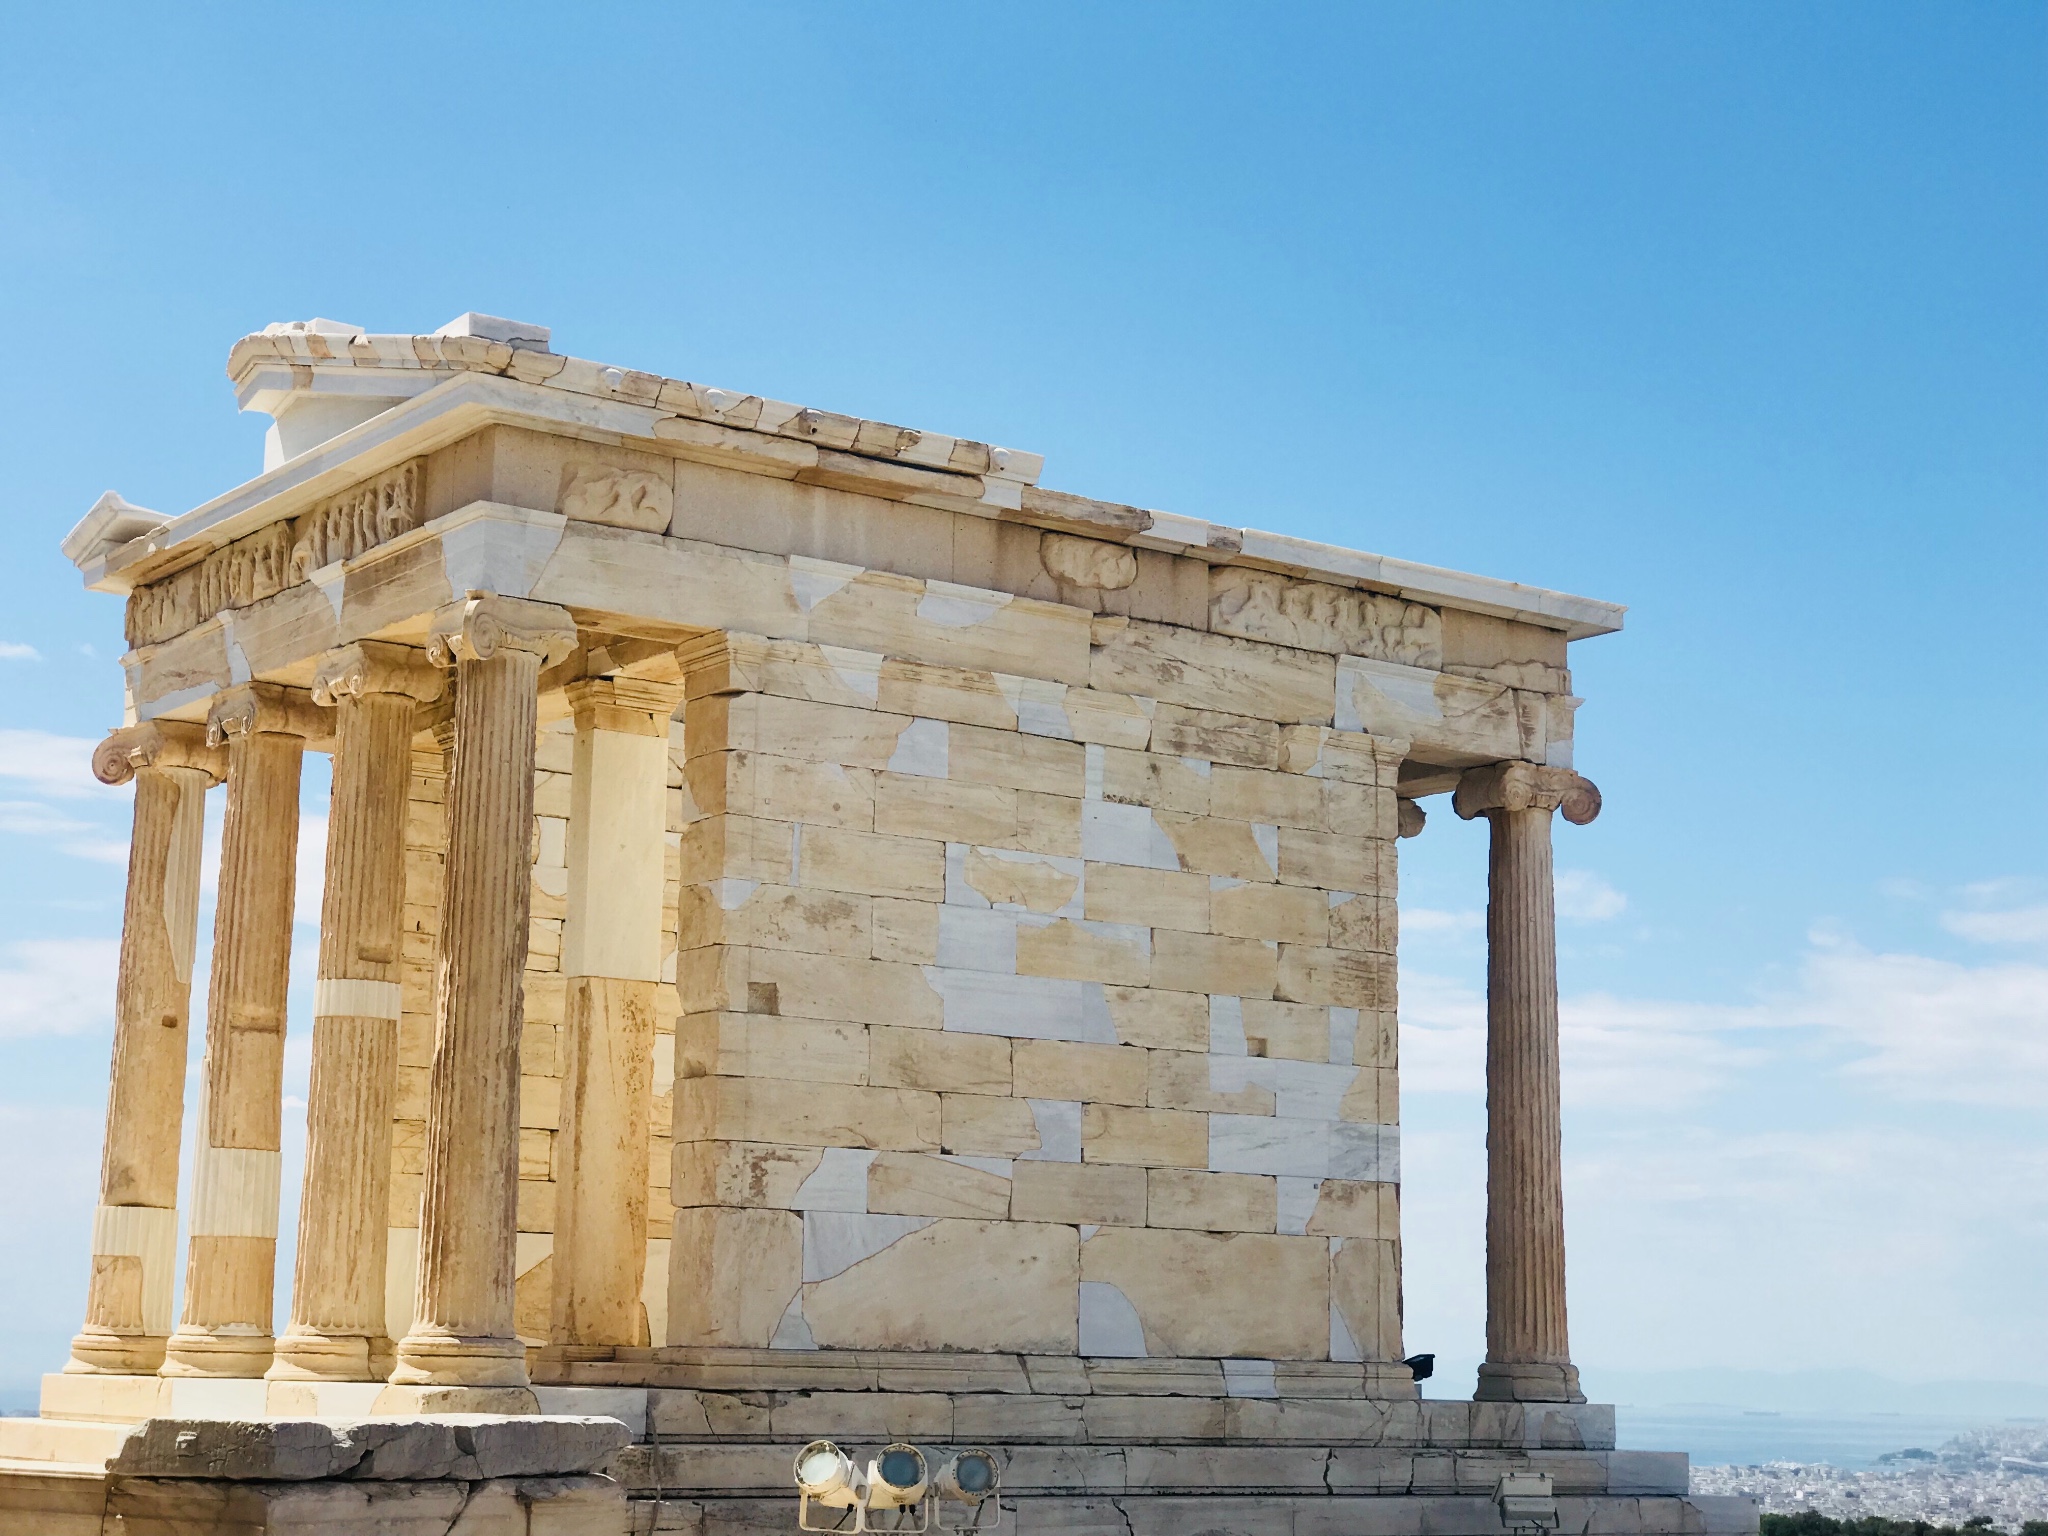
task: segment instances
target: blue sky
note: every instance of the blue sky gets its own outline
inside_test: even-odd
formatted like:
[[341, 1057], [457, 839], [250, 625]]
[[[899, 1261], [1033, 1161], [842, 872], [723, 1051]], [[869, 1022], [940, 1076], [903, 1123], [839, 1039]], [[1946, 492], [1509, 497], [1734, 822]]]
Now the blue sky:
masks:
[[[1044, 452], [1049, 485], [1627, 601], [1628, 631], [1575, 648], [1581, 764], [1607, 794], [1600, 822], [1560, 833], [1569, 1221], [1575, 1350], [1597, 1395], [1602, 1369], [1836, 1369], [2048, 1382], [2048, 813], [2042, 792], [2048, 461], [2048, 7], [1867, 4], [1743, 5], [595, 7], [566, 26], [541, 7], [11, 11], [0, 27], [0, 422], [0, 1159], [0, 1227], [23, 1235], [0, 1265], [0, 1387], [55, 1364], [79, 1315], [103, 1086], [126, 803], [89, 783], [82, 746], [119, 718], [119, 602], [83, 593], [55, 543], [102, 490], [178, 512], [257, 471], [263, 419], [237, 417], [221, 367], [231, 340], [272, 320], [328, 315], [379, 330], [428, 329], [471, 307], [553, 325], [558, 350]], [[1445, 1356], [1447, 1392], [1481, 1351], [1480, 831], [1441, 804], [1405, 850], [1404, 1024], [1409, 1338]]]

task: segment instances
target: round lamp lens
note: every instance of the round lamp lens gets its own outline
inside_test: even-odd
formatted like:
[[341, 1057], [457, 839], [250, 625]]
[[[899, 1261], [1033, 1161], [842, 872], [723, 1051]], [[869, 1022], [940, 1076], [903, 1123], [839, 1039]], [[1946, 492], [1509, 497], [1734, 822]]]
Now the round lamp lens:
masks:
[[995, 1468], [990, 1458], [980, 1455], [968, 1455], [960, 1458], [956, 1466], [955, 1480], [961, 1491], [971, 1494], [986, 1494], [994, 1484]]
[[798, 1479], [807, 1486], [819, 1486], [831, 1480], [838, 1469], [840, 1458], [836, 1452], [829, 1450], [818, 1450], [805, 1457], [798, 1467]]
[[911, 1450], [895, 1449], [885, 1453], [880, 1460], [879, 1468], [882, 1479], [897, 1488], [913, 1487], [922, 1480], [924, 1473], [919, 1457]]

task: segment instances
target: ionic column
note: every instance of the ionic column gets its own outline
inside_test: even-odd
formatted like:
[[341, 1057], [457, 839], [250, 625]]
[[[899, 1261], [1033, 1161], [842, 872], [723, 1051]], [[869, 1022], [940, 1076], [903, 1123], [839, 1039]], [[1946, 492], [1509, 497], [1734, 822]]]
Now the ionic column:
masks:
[[271, 1363], [273, 1294], [279, 1187], [282, 1069], [303, 752], [308, 739], [324, 737], [326, 725], [306, 694], [297, 690], [251, 682], [219, 695], [208, 718], [208, 741], [228, 751], [227, 797], [209, 986], [205, 1057], [199, 1100], [183, 1317], [167, 1345], [164, 1375], [260, 1377]]
[[641, 1292], [646, 1261], [648, 1120], [657, 991], [660, 980], [669, 720], [681, 690], [630, 680], [594, 679], [567, 687], [576, 726], [567, 853], [568, 885], [561, 963], [566, 982], [561, 1119], [557, 1138], [551, 1341], [557, 1347], [641, 1345]]
[[135, 784], [100, 1197], [94, 1220], [92, 1272], [83, 1328], [72, 1343], [67, 1371], [149, 1374], [160, 1368], [172, 1323], [180, 1148], [191, 979], [199, 898], [205, 791], [226, 776], [225, 754], [208, 746], [203, 726], [167, 721], [138, 724], [112, 733], [93, 753], [93, 772], [105, 784]]
[[290, 1326], [278, 1342], [269, 1377], [284, 1379], [370, 1380], [372, 1341], [383, 1340], [392, 1116], [397, 1067], [406, 812], [416, 704], [439, 698], [445, 675], [412, 649], [364, 641], [324, 656], [316, 670], [312, 699], [337, 713], [307, 1116], [307, 1139]]
[[[435, 1043], [430, 1072], [415, 1322], [397, 1347], [388, 1408], [399, 1409], [411, 1388], [469, 1388], [472, 1406], [532, 1410], [524, 1350], [515, 1332], [514, 1296], [519, 1109], [519, 1054], [530, 907], [530, 855], [538, 673], [544, 665], [574, 648], [574, 624], [564, 609], [517, 599], [477, 594], [436, 614], [428, 650], [435, 662], [455, 664], [454, 743], [447, 793], [448, 838], [437, 962]], [[464, 1398], [413, 1393], [412, 1398], [445, 1407]]]
[[1456, 790], [1453, 806], [1462, 818], [1486, 815], [1491, 827], [1489, 872], [1487, 1105], [1488, 1109], [1487, 1358], [1480, 1368], [1476, 1399], [1510, 1401], [1584, 1401], [1568, 1348], [1562, 1201], [1559, 1047], [1551, 815], [1561, 807], [1567, 820], [1582, 825], [1597, 817], [1601, 802], [1596, 786], [1570, 770], [1514, 761], [1467, 771]]

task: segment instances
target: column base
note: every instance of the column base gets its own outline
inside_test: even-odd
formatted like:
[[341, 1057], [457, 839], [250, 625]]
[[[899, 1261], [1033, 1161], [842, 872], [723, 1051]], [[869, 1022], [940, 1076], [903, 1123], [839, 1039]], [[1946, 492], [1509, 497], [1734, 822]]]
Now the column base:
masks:
[[529, 1388], [525, 1345], [515, 1337], [463, 1337], [437, 1331], [414, 1331], [396, 1345], [396, 1365], [389, 1378], [393, 1386], [426, 1387]]
[[368, 1338], [362, 1335], [317, 1333], [309, 1330], [293, 1330], [276, 1340], [275, 1361], [264, 1374], [271, 1380], [349, 1381], [362, 1382], [374, 1380]]
[[1568, 1363], [1513, 1363], [1488, 1361], [1479, 1367], [1474, 1401], [1585, 1403], [1586, 1399], [1581, 1389], [1576, 1367]]
[[169, 1337], [159, 1374], [168, 1377], [261, 1378], [274, 1362], [274, 1337], [267, 1332], [211, 1330], [183, 1327]]
[[538, 1415], [540, 1411], [537, 1396], [531, 1388], [393, 1384], [385, 1386], [375, 1400], [372, 1412], [379, 1417], [454, 1414]]
[[156, 1375], [164, 1362], [167, 1335], [127, 1334], [87, 1327], [73, 1339], [65, 1371], [72, 1374]]

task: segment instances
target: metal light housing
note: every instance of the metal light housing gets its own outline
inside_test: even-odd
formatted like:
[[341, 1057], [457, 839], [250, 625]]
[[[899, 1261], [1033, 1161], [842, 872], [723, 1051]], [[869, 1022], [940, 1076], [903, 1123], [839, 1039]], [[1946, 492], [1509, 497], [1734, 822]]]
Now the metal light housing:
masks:
[[[1000, 1487], [1000, 1469], [994, 1454], [982, 1449], [974, 1448], [956, 1452], [943, 1463], [933, 1479], [935, 1515], [940, 1512], [941, 1504], [963, 1506], [974, 1513], [971, 1521], [955, 1525], [939, 1520], [941, 1530], [993, 1530], [1000, 1524], [1001, 1508], [997, 1495]], [[984, 1522], [983, 1515], [994, 1511], [994, 1519]]]
[[818, 1440], [805, 1445], [793, 1462], [793, 1479], [800, 1494], [799, 1527], [804, 1530], [834, 1530], [837, 1526], [813, 1526], [809, 1519], [810, 1506], [814, 1503], [824, 1508], [865, 1510], [868, 1484], [856, 1464], [830, 1440]]
[[867, 1507], [872, 1510], [905, 1508], [923, 1502], [930, 1487], [930, 1478], [925, 1458], [916, 1446], [905, 1443], [894, 1443], [884, 1448], [880, 1455], [870, 1461], [867, 1471]]

